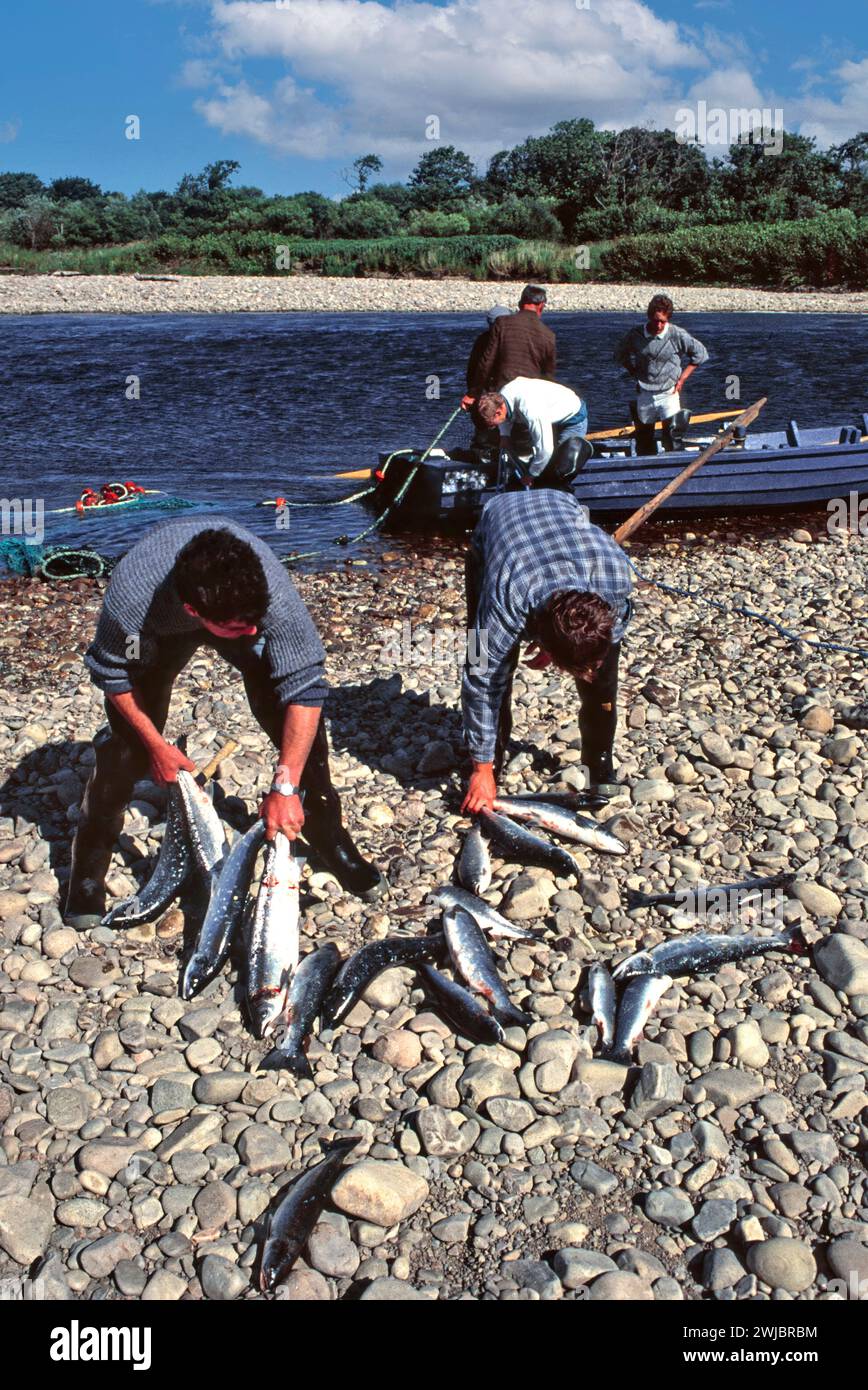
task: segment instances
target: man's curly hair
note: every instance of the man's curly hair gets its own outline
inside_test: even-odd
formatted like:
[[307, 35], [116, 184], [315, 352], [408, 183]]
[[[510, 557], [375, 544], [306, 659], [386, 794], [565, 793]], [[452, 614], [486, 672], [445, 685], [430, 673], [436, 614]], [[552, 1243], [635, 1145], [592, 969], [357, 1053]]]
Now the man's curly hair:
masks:
[[173, 572], [176, 590], [181, 601], [187, 603], [202, 617], [214, 623], [239, 623], [260, 625], [265, 615], [269, 600], [268, 584], [260, 560], [248, 544], [229, 530], [212, 528], [198, 533], [181, 550], [176, 558]]
[[615, 615], [612, 609], [599, 595], [571, 590], [563, 590], [555, 592], [543, 609], [537, 614], [535, 622], [535, 636], [542, 648], [550, 653], [557, 663], [571, 670], [581, 670], [602, 660], [611, 644]]

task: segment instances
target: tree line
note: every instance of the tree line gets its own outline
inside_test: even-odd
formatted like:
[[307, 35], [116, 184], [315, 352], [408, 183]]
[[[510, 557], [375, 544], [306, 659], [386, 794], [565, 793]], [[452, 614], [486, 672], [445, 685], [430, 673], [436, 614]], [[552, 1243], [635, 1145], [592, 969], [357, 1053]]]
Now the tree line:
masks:
[[115, 246], [164, 238], [195, 239], [214, 233], [275, 233], [296, 240], [509, 235], [528, 240], [567, 244], [603, 242], [626, 235], [667, 233], [696, 226], [807, 220], [841, 208], [868, 215], [868, 131], [824, 151], [813, 138], [785, 132], [780, 155], [771, 155], [757, 139], [732, 144], [725, 157], [708, 161], [699, 144], [680, 142], [673, 131], [633, 127], [617, 133], [598, 129], [590, 119], [557, 122], [548, 133], [495, 154], [481, 174], [467, 154], [451, 145], [437, 145], [422, 155], [406, 182], [377, 182], [384, 165], [376, 153], [361, 155], [344, 174], [352, 191], [339, 200], [314, 192], [267, 196], [260, 188], [231, 183], [241, 166], [234, 160], [217, 160], [195, 174], [186, 174], [173, 191], [140, 191], [129, 198], [79, 176], [59, 177], [47, 184], [32, 172], [0, 172], [0, 241], [34, 250]]

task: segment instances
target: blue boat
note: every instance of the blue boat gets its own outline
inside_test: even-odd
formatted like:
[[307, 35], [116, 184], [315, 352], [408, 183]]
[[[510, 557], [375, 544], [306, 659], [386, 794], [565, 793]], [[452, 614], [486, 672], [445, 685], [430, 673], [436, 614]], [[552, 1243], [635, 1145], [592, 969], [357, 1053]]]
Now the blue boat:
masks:
[[[836, 499], [868, 499], [868, 412], [858, 424], [803, 428], [792, 420], [785, 430], [748, 432], [711, 458], [660, 507], [660, 515], [684, 517], [768, 512], [816, 508]], [[368, 501], [379, 514], [393, 502], [387, 525], [411, 530], [473, 526], [485, 502], [498, 491], [498, 462], [496, 452], [460, 448], [449, 451], [436, 450], [422, 463], [422, 451], [408, 452], [390, 461], [384, 453], [371, 477], [377, 488]], [[594, 452], [573, 487], [574, 494], [588, 508], [594, 520], [622, 519], [650, 500], [715, 439], [700, 427], [688, 431], [683, 450], [637, 457], [632, 434], [594, 440]]]

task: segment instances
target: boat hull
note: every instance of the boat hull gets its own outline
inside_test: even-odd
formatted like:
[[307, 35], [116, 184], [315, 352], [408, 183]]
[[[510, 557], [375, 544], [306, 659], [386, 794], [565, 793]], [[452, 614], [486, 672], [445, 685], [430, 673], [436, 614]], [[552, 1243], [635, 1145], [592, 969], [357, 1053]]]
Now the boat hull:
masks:
[[[868, 498], [868, 440], [846, 445], [820, 443], [727, 449], [717, 454], [660, 506], [660, 516], [686, 516], [797, 510], [820, 506], [837, 499]], [[465, 527], [474, 524], [486, 502], [496, 493], [496, 463], [441, 456], [419, 463], [409, 458], [377, 488], [369, 502], [379, 514], [391, 502], [411, 467], [418, 466], [413, 482], [387, 519], [387, 526], [414, 529]], [[624, 518], [649, 501], [697, 457], [694, 449], [647, 457], [615, 453], [591, 458], [571, 490], [595, 519]], [[469, 475], [478, 486], [454, 489], [455, 473]]]

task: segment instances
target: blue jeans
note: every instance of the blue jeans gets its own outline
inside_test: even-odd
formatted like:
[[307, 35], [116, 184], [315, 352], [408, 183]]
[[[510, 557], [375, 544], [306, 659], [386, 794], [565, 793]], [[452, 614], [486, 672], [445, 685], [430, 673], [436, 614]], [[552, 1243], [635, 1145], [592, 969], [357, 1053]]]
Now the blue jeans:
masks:
[[587, 404], [583, 401], [579, 411], [572, 416], [556, 424], [554, 428], [556, 433], [556, 444], [559, 444], [565, 440], [576, 437], [583, 437], [587, 434], [588, 420]]

